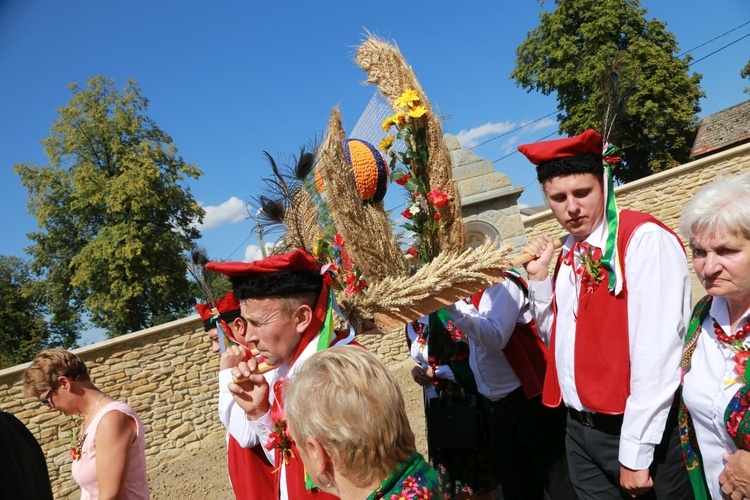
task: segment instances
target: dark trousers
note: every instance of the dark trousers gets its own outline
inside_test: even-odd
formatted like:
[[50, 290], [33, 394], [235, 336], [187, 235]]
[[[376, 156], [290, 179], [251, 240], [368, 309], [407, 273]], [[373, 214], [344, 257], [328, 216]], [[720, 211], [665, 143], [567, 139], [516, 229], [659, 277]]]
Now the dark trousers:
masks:
[[[569, 414], [567, 421], [566, 446], [571, 479], [581, 499], [601, 500], [606, 499], [626, 499], [631, 497], [620, 486], [620, 464], [618, 456], [619, 451], [621, 416], [618, 425], [608, 425], [607, 420], [614, 421], [618, 416], [597, 415], [601, 420], [592, 422], [594, 426], [585, 425]], [[677, 406], [669, 414], [662, 441], [656, 447], [650, 473], [654, 483], [654, 488], [637, 499], [692, 499], [693, 495], [680, 447], [679, 431], [677, 425]]]
[[553, 409], [543, 406], [539, 396], [527, 400], [521, 387], [500, 400], [493, 402], [483, 397], [486, 407], [493, 448], [499, 468], [499, 476], [504, 500], [523, 499], [543, 499], [545, 490], [552, 500], [578, 498], [569, 477], [564, 444], [566, 411], [564, 407]]

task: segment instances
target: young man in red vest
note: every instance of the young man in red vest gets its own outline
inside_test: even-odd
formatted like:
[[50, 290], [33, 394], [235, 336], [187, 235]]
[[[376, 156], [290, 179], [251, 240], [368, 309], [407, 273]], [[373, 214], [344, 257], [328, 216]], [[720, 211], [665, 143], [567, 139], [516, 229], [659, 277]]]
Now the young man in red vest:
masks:
[[527, 285], [519, 275], [508, 272], [505, 281], [471, 297], [470, 303], [462, 301], [447, 308], [459, 328], [471, 341], [469, 361], [481, 397], [488, 415], [490, 438], [498, 463], [498, 477], [505, 500], [543, 500], [546, 491], [552, 500], [578, 498], [569, 478], [564, 444], [565, 432], [565, 410], [561, 408], [548, 409], [540, 403], [546, 364], [547, 348], [538, 337], [534, 321], [529, 311]]
[[546, 235], [531, 242], [524, 250], [537, 258], [526, 265], [534, 314], [540, 333], [549, 344], [549, 357], [543, 393], [543, 404], [554, 407], [563, 402], [568, 409], [566, 447], [571, 478], [580, 497], [594, 499], [632, 497], [646, 494], [655, 498], [693, 498], [680, 450], [676, 407], [683, 339], [689, 319], [691, 283], [683, 246], [677, 235], [649, 214], [616, 209], [607, 155], [603, 164], [602, 137], [589, 129], [580, 136], [519, 146], [519, 150], [537, 167], [538, 178], [553, 213], [560, 225], [570, 233], [560, 252], [551, 279], [548, 272], [554, 252], [553, 239]]
[[[227, 275], [232, 282], [234, 295], [240, 300], [241, 314], [247, 325], [246, 340], [255, 344], [262, 359], [250, 358], [231, 370], [233, 377], [247, 379], [239, 384], [228, 383], [237, 403], [244, 411], [248, 422], [258, 436], [275, 471], [275, 489], [269, 492], [265, 498], [287, 500], [307, 499], [334, 500], [334, 496], [317, 490], [311, 482], [307, 482], [304, 467], [295, 443], [291, 439], [286, 428], [282, 390], [285, 381], [292, 377], [301, 364], [315, 352], [333, 345], [350, 342], [351, 338], [332, 330], [332, 322], [325, 319], [333, 313], [333, 298], [330, 291], [331, 277], [326, 273], [322, 274], [317, 261], [306, 251], [300, 249], [284, 254], [273, 255], [255, 262], [208, 262], [206, 269]], [[268, 380], [256, 370], [261, 362], [275, 369], [273, 376]]]
[[212, 341], [212, 352], [219, 352], [220, 346], [218, 327], [222, 329], [223, 341], [231, 340], [235, 345], [225, 346], [225, 350], [221, 354], [219, 378], [219, 398], [218, 411], [220, 420], [227, 430], [227, 462], [231, 485], [237, 500], [263, 500], [274, 487], [273, 467], [267, 458], [256, 434], [246, 421], [244, 411], [236, 405], [232, 394], [228, 391], [227, 386], [231, 379], [231, 370], [248, 357], [245, 347], [249, 347], [245, 339], [247, 330], [245, 321], [241, 318], [239, 302], [231, 291], [215, 302], [215, 310], [206, 304], [200, 304], [196, 306]]

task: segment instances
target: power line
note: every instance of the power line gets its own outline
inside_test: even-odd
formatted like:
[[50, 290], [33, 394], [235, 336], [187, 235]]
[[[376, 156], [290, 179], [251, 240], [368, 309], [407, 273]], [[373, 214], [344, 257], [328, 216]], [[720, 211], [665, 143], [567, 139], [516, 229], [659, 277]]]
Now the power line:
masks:
[[[493, 164], [506, 158], [514, 154], [518, 153], [518, 150], [514, 150], [506, 155], [493, 161]], [[542, 141], [552, 136], [557, 134], [557, 132], [555, 131], [533, 142], [537, 142]]]
[[736, 43], [745, 38], [750, 37], [750, 33], [749, 33], [745, 35], [714, 51], [710, 53], [703, 57], [691, 62], [689, 66], [691, 66], [713, 55]]
[[746, 22], [719, 35], [699, 45], [681, 53], [676, 56], [681, 57], [718, 39], [746, 25], [750, 24], [750, 20]]
[[242, 247], [252, 236], [253, 235], [250, 235], [237, 246], [226, 258], [227, 259], [231, 258], [234, 253]]
[[480, 143], [479, 143], [472, 147], [467, 149], [472, 150], [480, 146], [504, 136], [508, 135], [512, 133], [527, 127], [531, 125], [557, 113], [556, 111], [518, 127], [500, 134]]

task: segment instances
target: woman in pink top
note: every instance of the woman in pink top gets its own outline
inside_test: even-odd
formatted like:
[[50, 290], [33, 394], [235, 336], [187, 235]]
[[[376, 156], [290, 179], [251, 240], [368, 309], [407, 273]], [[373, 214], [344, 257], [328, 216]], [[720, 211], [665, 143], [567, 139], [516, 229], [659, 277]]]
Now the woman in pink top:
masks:
[[49, 349], [39, 353], [24, 374], [24, 392], [26, 396], [38, 398], [50, 410], [55, 409], [67, 415], [83, 414], [83, 421], [78, 432], [72, 429], [70, 454], [73, 461], [72, 470], [73, 477], [82, 489], [81, 499], [108, 499], [112, 498], [149, 499], [149, 490], [146, 473], [145, 445], [143, 424], [130, 406], [103, 393], [92, 384], [85, 364], [73, 353], [59, 349]]

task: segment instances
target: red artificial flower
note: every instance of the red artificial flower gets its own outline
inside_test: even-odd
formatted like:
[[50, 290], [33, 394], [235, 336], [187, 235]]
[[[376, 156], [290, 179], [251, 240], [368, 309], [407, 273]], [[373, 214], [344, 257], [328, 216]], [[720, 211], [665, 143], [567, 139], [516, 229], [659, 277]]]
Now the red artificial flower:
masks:
[[407, 183], [410, 178], [410, 174], [408, 173], [407, 173], [401, 177], [400, 178], [395, 180], [396, 183], [402, 186], [403, 186]]
[[407, 209], [400, 214], [406, 218], [406, 219], [411, 220], [413, 216], [409, 209]]
[[407, 254], [415, 258], [418, 258], [418, 252], [416, 248], [415, 247], [411, 247], [406, 250], [406, 254]]
[[442, 207], [448, 204], [449, 200], [448, 195], [444, 192], [438, 189], [436, 189], [427, 194], [427, 197], [430, 202], [437, 207]]
[[284, 463], [288, 465], [291, 459], [295, 457], [291, 449], [293, 441], [288, 433], [287, 423], [285, 419], [275, 421], [274, 426], [274, 431], [269, 434], [268, 442], [266, 443], [265, 448], [270, 451], [271, 450], [278, 449], [282, 455]]
[[347, 284], [345, 291], [346, 294], [350, 295], [358, 293], [361, 289], [368, 286], [364, 279], [358, 278], [355, 274], [351, 273], [345, 276], [345, 280]]
[[337, 232], [334, 236], [334, 245], [339, 247], [343, 247], [345, 246], [345, 242], [342, 236]]
[[441, 215], [439, 213], [435, 213], [433, 218], [437, 221], [441, 220]]
[[750, 352], [744, 350], [734, 354], [733, 358], [736, 364], [735, 363], [734, 371], [740, 376], [744, 376], [745, 369], [747, 364], [748, 358], [750, 358]]

